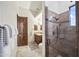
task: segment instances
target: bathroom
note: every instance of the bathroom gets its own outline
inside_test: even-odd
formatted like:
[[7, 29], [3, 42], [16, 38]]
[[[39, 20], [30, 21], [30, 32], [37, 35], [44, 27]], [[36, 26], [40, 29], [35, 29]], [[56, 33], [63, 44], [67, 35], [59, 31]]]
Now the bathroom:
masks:
[[[79, 15], [78, 7], [79, 3], [79, 2], [71, 1], [0, 1], [0, 33], [1, 37], [0, 44], [0, 57], [66, 57], [79, 56], [79, 51], [78, 53], [79, 47], [78, 48], [79, 29], [79, 17], [76, 15]], [[5, 32], [3, 32], [3, 29], [6, 28]], [[6, 39], [7, 37], [8, 34], [9, 39]], [[75, 12], [76, 11], [78, 12]], [[5, 35], [2, 35], [3, 34]]]

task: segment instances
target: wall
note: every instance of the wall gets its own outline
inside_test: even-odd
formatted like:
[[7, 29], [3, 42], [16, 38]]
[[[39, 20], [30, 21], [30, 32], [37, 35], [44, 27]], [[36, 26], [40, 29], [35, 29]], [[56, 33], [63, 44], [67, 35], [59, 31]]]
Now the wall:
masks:
[[[42, 12], [40, 12], [40, 14], [36, 17], [35, 17], [33, 21], [34, 25], [37, 25], [38, 26], [38, 30], [40, 33], [41, 29], [40, 31], [40, 25], [42, 25]], [[36, 31], [35, 30], [35, 32], [36, 32]]]
[[[17, 18], [17, 12], [16, 3], [14, 2], [0, 2], [0, 14], [1, 18], [0, 16], [1, 20], [0, 18], [0, 24], [6, 24], [10, 25], [14, 28], [17, 29], [17, 20], [16, 22]], [[16, 46], [17, 36], [16, 38], [10, 39], [9, 38], [8, 43], [9, 41], [8, 46], [4, 47], [4, 56], [16, 56]]]
[[[76, 36], [76, 26], [72, 26], [68, 23], [70, 22], [64, 22], [65, 21], [69, 21], [70, 20], [69, 17], [69, 11], [65, 12], [61, 14], [59, 14], [59, 17], [60, 21], [59, 19], [60, 23], [62, 19], [62, 23], [63, 21], [64, 23], [61, 24], [60, 29], [63, 33], [64, 37], [62, 50], [60, 47], [60, 51], [61, 50], [65, 53], [69, 55], [67, 56], [75, 56], [75, 43], [76, 45], [75, 40], [77, 39]], [[60, 36], [62, 36], [61, 33]], [[68, 47], [64, 47], [67, 46], [68, 45]]]

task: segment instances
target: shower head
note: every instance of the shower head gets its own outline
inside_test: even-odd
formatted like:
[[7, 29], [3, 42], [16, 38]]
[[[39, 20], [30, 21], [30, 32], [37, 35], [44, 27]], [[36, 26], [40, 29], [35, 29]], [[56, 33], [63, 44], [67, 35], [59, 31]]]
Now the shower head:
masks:
[[53, 17], [56, 21], [60, 19], [56, 17], [55, 17]]

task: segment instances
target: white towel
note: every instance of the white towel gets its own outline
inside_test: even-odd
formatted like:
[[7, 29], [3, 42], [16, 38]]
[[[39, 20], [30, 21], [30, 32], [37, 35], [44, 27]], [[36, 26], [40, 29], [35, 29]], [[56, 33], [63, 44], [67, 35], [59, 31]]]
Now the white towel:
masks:
[[[9, 56], [10, 55], [10, 44], [9, 43], [10, 42], [10, 32], [8, 26], [1, 25], [1, 27], [3, 27], [1, 33], [0, 33], [1, 35], [0, 36], [2, 36], [2, 39], [1, 40], [2, 43], [0, 43], [2, 47], [0, 48], [0, 50], [2, 49], [2, 52], [1, 52], [1, 57], [3, 57], [4, 56], [5, 57], [5, 56]], [[2, 34], [1, 33], [2, 33]]]
[[[13, 28], [15, 27], [7, 24], [0, 25], [5, 28], [3, 29], [2, 30], [3, 30], [3, 35], [0, 33], [3, 37], [1, 38], [4, 38], [0, 40], [4, 40], [0, 42], [1, 45], [0, 49], [0, 53], [1, 55], [0, 56], [9, 56], [14, 53], [13, 49], [15, 49], [15, 45], [16, 43], [15, 40], [17, 37], [18, 32], [16, 28]], [[1, 46], [2, 48], [3, 51], [1, 51]], [[15, 42], [15, 43], [11, 43], [11, 42]], [[2, 42], [2, 43], [1, 44], [1, 42]], [[12, 51], [13, 51], [13, 52], [12, 53]], [[3, 53], [3, 54], [2, 55], [2, 53]], [[2, 31], [1, 31], [1, 32], [2, 32]]]
[[6, 28], [9, 33], [8, 33], [10, 38], [12, 38], [12, 29], [10, 25], [4, 24], [6, 25], [2, 25], [5, 27], [6, 27]]
[[3, 33], [3, 40], [4, 46], [7, 46], [8, 45], [8, 41], [10, 37], [10, 32], [8, 27], [6, 26], [4, 26]]
[[0, 57], [4, 56], [3, 55], [3, 30], [4, 29], [0, 28]]
[[17, 36], [18, 32], [16, 27], [15, 29], [15, 26], [11, 25], [8, 24], [8, 26], [6, 26], [10, 28], [10, 32], [12, 33], [9, 34], [13, 35], [9, 38], [9, 44], [8, 45], [10, 46], [8, 46], [10, 50], [10, 56], [14, 56], [15, 52], [16, 53], [17, 41]]

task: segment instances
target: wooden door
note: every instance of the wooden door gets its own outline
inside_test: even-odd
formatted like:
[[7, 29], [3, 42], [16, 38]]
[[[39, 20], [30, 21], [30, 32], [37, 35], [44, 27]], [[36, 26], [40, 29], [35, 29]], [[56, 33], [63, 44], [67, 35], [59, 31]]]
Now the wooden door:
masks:
[[17, 45], [20, 46], [24, 46], [28, 44], [28, 28], [27, 17], [23, 17], [17, 16], [17, 24], [18, 32]]

